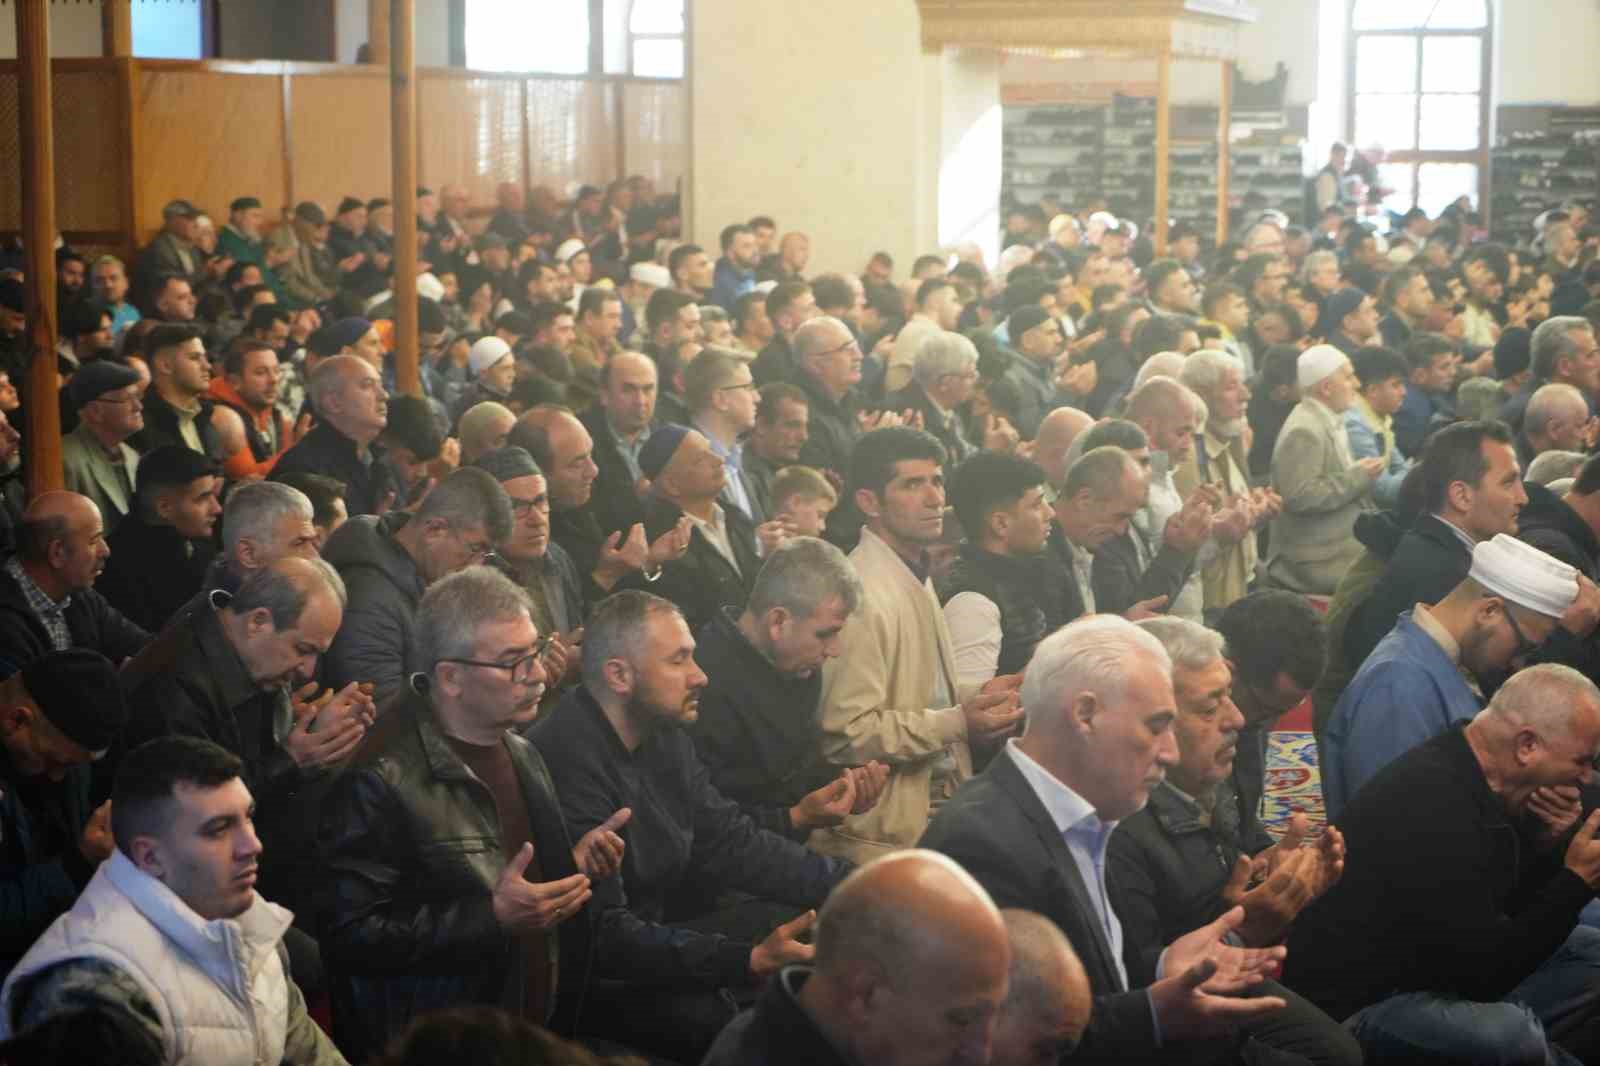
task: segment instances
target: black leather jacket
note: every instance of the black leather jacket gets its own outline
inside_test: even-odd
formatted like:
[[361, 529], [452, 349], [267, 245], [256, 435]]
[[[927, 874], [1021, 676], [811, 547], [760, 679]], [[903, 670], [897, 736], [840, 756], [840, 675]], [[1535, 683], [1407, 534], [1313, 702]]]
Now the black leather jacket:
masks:
[[[514, 1006], [523, 1002], [523, 954], [493, 916], [492, 890], [506, 863], [493, 796], [452, 750], [435, 723], [427, 699], [414, 692], [385, 714], [332, 789], [323, 810], [317, 843], [327, 870], [319, 914], [321, 947], [331, 989], [339, 1045], [351, 1061], [365, 1061], [416, 1016], [437, 1009], [468, 1004]], [[535, 747], [510, 732], [504, 737], [527, 801], [537, 855], [546, 881], [577, 874], [552, 779]], [[529, 1019], [564, 1034], [573, 1031], [590, 977], [593, 908], [587, 906], [558, 927], [559, 971], [550, 1019]]]

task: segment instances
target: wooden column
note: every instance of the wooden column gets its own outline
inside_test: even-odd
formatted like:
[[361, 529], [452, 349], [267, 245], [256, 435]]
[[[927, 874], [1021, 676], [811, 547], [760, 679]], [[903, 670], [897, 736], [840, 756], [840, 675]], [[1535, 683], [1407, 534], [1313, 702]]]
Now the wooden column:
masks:
[[368, 42], [369, 62], [373, 64], [382, 64], [390, 62], [391, 54], [391, 44], [388, 0], [368, 0]]
[[102, 54], [106, 57], [128, 57], [132, 55], [131, 11], [132, 0], [102, 0]]
[[416, 396], [421, 394], [417, 292], [416, 147], [416, 98], [414, 52], [414, 0], [389, 0], [390, 26], [392, 196], [395, 218], [395, 244], [393, 268], [396, 379], [399, 390]]
[[22, 221], [25, 256], [27, 341], [31, 349], [28, 376], [23, 388], [27, 425], [26, 472], [29, 497], [64, 487], [55, 349], [57, 344], [56, 278], [53, 243], [56, 235], [51, 67], [48, 0], [15, 0], [20, 102]]
[[1170, 212], [1169, 200], [1171, 135], [1171, 51], [1163, 50], [1158, 56], [1158, 84], [1155, 141], [1154, 229], [1153, 236], [1155, 254], [1159, 257], [1166, 255]]
[[1227, 242], [1231, 220], [1230, 202], [1231, 158], [1230, 130], [1231, 126], [1231, 104], [1234, 66], [1231, 61], [1225, 60], [1220, 63], [1221, 79], [1219, 106], [1217, 177], [1217, 209], [1215, 239], [1218, 247]]

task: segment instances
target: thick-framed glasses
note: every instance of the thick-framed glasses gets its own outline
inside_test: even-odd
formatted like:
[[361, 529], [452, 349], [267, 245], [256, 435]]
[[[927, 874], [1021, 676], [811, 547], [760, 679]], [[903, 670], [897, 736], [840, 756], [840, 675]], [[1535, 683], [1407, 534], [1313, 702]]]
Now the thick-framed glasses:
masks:
[[524, 519], [536, 509], [543, 510], [544, 508], [542, 501], [524, 498], [509, 497], [514, 518], [519, 520]]
[[717, 391], [742, 391], [747, 390], [752, 393], [757, 391], [758, 386], [752, 381], [738, 384], [729, 385], [718, 387]]
[[447, 658], [439, 661], [443, 662], [508, 671], [513, 682], [519, 684], [529, 684], [533, 682], [535, 665], [541, 661], [552, 644], [554, 638], [550, 636], [538, 638], [531, 652], [510, 663], [458, 658]]
[[859, 353], [860, 349], [858, 342], [852, 337], [850, 340], [832, 349], [825, 350], [819, 354], [823, 356], [827, 356], [853, 350]]

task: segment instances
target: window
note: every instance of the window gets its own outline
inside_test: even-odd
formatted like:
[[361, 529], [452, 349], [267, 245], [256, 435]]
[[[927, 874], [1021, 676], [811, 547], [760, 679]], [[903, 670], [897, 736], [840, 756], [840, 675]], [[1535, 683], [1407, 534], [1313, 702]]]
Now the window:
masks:
[[1433, 215], [1464, 193], [1482, 204], [1483, 176], [1487, 170], [1486, 137], [1491, 41], [1489, 0], [1353, 0], [1349, 57], [1351, 138], [1358, 149], [1381, 145], [1387, 154], [1379, 170], [1384, 187], [1393, 190], [1383, 203], [1390, 210], [1404, 211], [1416, 203]]
[[472, 0], [466, 5], [464, 35], [467, 68], [488, 71], [582, 74], [589, 71], [590, 37], [589, 0], [538, 0]]
[[684, 76], [684, 53], [685, 45], [684, 0], [632, 0], [627, 25], [628, 30], [630, 74], [645, 77], [680, 78]]

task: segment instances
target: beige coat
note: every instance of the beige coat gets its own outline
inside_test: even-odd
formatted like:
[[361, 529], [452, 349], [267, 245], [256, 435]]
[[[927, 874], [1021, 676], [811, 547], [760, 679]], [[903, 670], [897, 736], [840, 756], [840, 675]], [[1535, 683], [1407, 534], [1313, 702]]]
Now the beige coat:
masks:
[[1362, 554], [1363, 548], [1352, 534], [1356, 516], [1372, 508], [1373, 479], [1353, 462], [1342, 416], [1310, 397], [1301, 400], [1289, 415], [1275, 444], [1271, 467], [1272, 485], [1283, 498], [1283, 512], [1272, 522], [1267, 577], [1275, 585], [1308, 594], [1331, 596], [1348, 567]]
[[962, 701], [974, 688], [959, 688], [949, 633], [930, 581], [919, 582], [901, 558], [870, 530], [862, 530], [860, 543], [850, 557], [864, 585], [863, 601], [842, 630], [843, 653], [824, 669], [821, 705], [824, 756], [835, 763], [852, 766], [879, 759], [892, 768], [885, 791], [874, 808], [834, 829], [814, 832], [807, 843], [815, 850], [864, 862], [896, 849], [914, 846], [930, 818], [930, 786], [935, 764], [948, 748], [961, 781], [972, 775], [964, 715], [960, 706], [930, 708], [937, 671], [943, 671], [949, 691]]
[[66, 489], [88, 497], [100, 510], [105, 534], [109, 536], [123, 517], [128, 513], [133, 501], [116, 471], [119, 464], [126, 470], [129, 485], [136, 485], [139, 455], [130, 445], [121, 442], [117, 447], [118, 459], [114, 462], [90, 431], [87, 423], [82, 422], [62, 440], [64, 483]]
[[[1219, 438], [1209, 428], [1204, 431], [1202, 445], [1194, 448], [1186, 462], [1174, 471], [1174, 484], [1185, 500], [1203, 481], [1220, 487], [1225, 496], [1248, 495], [1251, 489], [1242, 438]], [[1253, 530], [1233, 545], [1219, 545], [1219, 549], [1209, 561], [1203, 559], [1201, 573], [1205, 609], [1220, 610], [1246, 595], [1257, 565], [1257, 535]], [[1202, 449], [1207, 457], [1206, 471], [1202, 472], [1198, 463]]]

